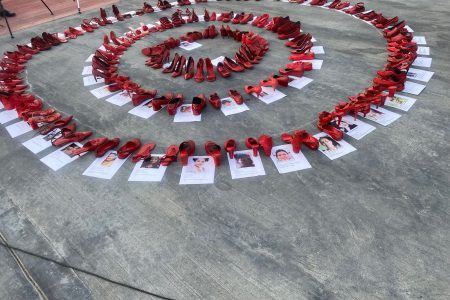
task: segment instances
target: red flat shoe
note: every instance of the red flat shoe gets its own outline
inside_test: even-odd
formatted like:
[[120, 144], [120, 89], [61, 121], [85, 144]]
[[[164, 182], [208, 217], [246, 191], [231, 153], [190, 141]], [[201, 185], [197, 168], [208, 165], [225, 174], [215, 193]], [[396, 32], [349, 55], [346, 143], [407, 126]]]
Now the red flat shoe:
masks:
[[253, 94], [253, 93], [257, 95], [258, 98], [262, 93], [262, 87], [259, 85], [255, 86], [245, 86], [244, 89], [247, 94]]
[[338, 140], [342, 140], [343, 136], [343, 132], [339, 130], [331, 125], [330, 124], [331, 121], [334, 120], [335, 116], [333, 113], [325, 112], [327, 111], [323, 111], [319, 113], [319, 120], [317, 124], [317, 128], [321, 131], [322, 131], [330, 135], [333, 139]]
[[195, 142], [191, 140], [189, 140], [181, 143], [179, 147], [179, 151], [180, 161], [183, 166], [186, 166], [188, 163], [188, 157], [193, 155], [195, 151]]
[[67, 118], [60, 119], [52, 123], [45, 125], [39, 129], [39, 133], [42, 135], [46, 135], [47, 134], [53, 130], [57, 128], [61, 128], [65, 126], [72, 120], [73, 116], [71, 115], [69, 116], [65, 117]]
[[184, 99], [182, 94], [177, 94], [174, 98], [169, 101], [167, 107], [167, 111], [169, 115], [175, 115], [177, 111], [177, 108], [182, 105]]
[[213, 108], [218, 109], [222, 108], [221, 107], [221, 100], [217, 93], [215, 93], [209, 96], [209, 102]]
[[211, 141], [207, 141], [204, 146], [205, 147], [205, 151], [209, 156], [213, 157], [214, 163], [216, 167], [221, 165], [221, 147], [217, 144], [216, 143]]
[[62, 137], [68, 138], [69, 137], [73, 136], [77, 127], [77, 123], [75, 122], [63, 127], [62, 127], [60, 132]]
[[263, 148], [264, 154], [269, 157], [271, 155], [271, 151], [273, 146], [273, 142], [272, 137], [271, 137], [267, 135], [261, 135], [258, 139], [258, 141], [259, 145]]
[[42, 123], [46, 123], [46, 124], [55, 122], [61, 118], [61, 114], [56, 112], [50, 115], [46, 116], [44, 116], [32, 117], [27, 120], [27, 122], [31, 127], [34, 130], [38, 129]]
[[207, 102], [206, 101], [204, 94], [200, 94], [193, 98], [192, 105], [192, 111], [193, 115], [200, 115], [202, 111], [205, 107]]
[[234, 153], [237, 147], [237, 144], [235, 140], [233, 139], [228, 139], [224, 144], [224, 148], [225, 150], [228, 154], [231, 160], [232, 159], [234, 158]]
[[81, 142], [82, 141], [91, 135], [92, 135], [92, 131], [89, 131], [85, 132], [76, 132], [72, 133], [69, 137], [65, 137], [63, 136], [54, 140], [52, 140], [52, 145], [58, 147], [63, 146], [69, 143], [77, 142]]
[[247, 147], [248, 148], [253, 150], [253, 156], [256, 157], [258, 156], [258, 150], [260, 146], [260, 145], [256, 139], [252, 137], [250, 137], [246, 139], [245, 143]]
[[120, 139], [118, 138], [114, 138], [112, 139], [107, 141], [103, 144], [99, 146], [96, 150], [96, 157], [103, 157], [108, 151], [113, 149], [117, 147], [119, 145], [120, 141]]
[[220, 61], [217, 65], [217, 70], [222, 77], [225, 78], [230, 77], [231, 75], [231, 73], [229, 69], [221, 62]]
[[122, 146], [118, 149], [118, 156], [120, 159], [124, 159], [128, 157], [129, 155], [135, 151], [141, 146], [141, 142], [140, 139], [135, 138], [127, 142]]
[[144, 144], [134, 156], [133, 154], [132, 161], [134, 163], [136, 163], [141, 160], [145, 160], [145, 159], [150, 157], [151, 155], [151, 153], [154, 149], [156, 145], [155, 143], [147, 143], [149, 144]]
[[228, 92], [229, 96], [239, 105], [243, 104], [244, 103], [244, 99], [240, 93], [235, 90], [231, 90], [231, 88]]
[[301, 67], [293, 68], [284, 68], [279, 70], [279, 73], [282, 75], [291, 76], [302, 77], [304, 73], [304, 71], [303, 67], [299, 66]]
[[96, 151], [97, 148], [108, 141], [109, 140], [105, 137], [101, 137], [96, 139], [90, 140], [83, 145], [83, 147], [70, 151], [73, 156], [82, 154], [88, 152]]
[[161, 158], [161, 165], [164, 166], [168, 166], [173, 162], [177, 160], [177, 155], [179, 151], [179, 150], [178, 146], [174, 145], [170, 145], [166, 151], [166, 154], [162, 157]]

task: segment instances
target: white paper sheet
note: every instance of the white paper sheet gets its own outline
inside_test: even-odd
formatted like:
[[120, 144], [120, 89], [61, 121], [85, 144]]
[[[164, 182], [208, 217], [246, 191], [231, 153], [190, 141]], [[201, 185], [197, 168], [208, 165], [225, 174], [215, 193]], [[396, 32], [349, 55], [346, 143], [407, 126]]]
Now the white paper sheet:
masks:
[[195, 115], [192, 113], [192, 109], [191, 104], [184, 104], [177, 108], [177, 110], [176, 114], [174, 118], [174, 122], [194, 122], [201, 121], [201, 115]]
[[36, 136], [29, 140], [23, 143], [23, 145], [33, 153], [36, 154], [52, 146], [51, 140], [54, 138], [57, 138], [61, 136], [59, 128], [53, 130], [46, 135], [40, 135]]
[[434, 74], [434, 72], [427, 71], [419, 69], [411, 68], [408, 71], [407, 75], [408, 79], [411, 79], [425, 82], [429, 82]]
[[106, 99], [106, 101], [113, 104], [118, 106], [122, 106], [132, 101], [132, 100], [127, 91], [122, 91]]
[[409, 32], [414, 32], [414, 30], [408, 25], [407, 24], [404, 28]]
[[104, 83], [104, 79], [102, 78], [97, 78], [97, 80], [96, 81], [94, 76], [86, 76], [84, 77], [83, 78], [83, 82], [84, 86], [89, 86], [97, 84]]
[[422, 67], [430, 68], [432, 63], [432, 58], [430, 57], [417, 57], [413, 63], [412, 64], [413, 66]]
[[0, 109], [1, 111], [4, 107], [3, 103], [1, 101], [0, 103]]
[[220, 56], [212, 60], [211, 61], [214, 66], [215, 66], [219, 65], [217, 64], [224, 61], [225, 57], [224, 56]]
[[430, 55], [430, 48], [428, 47], [418, 47], [417, 54], [420, 55]]
[[119, 159], [118, 156], [117, 151], [109, 151], [102, 157], [96, 158], [88, 168], [84, 171], [82, 175], [92, 177], [103, 179], [111, 179], [117, 172], [126, 160], [127, 159]]
[[182, 170], [179, 184], [213, 184], [214, 182], [215, 167], [214, 162], [212, 157], [206, 156], [192, 156], [188, 158], [188, 166], [183, 166]]
[[323, 64], [323, 60], [318, 59], [315, 59], [311, 60], [300, 60], [303, 62], [308, 62], [312, 63], [312, 66], [313, 70], [317, 70], [321, 69]]
[[92, 66], [85, 66], [82, 71], [82, 75], [81, 73], [82, 76], [88, 75], [92, 75], [92, 70], [93, 70]]
[[415, 95], [419, 95], [423, 90], [427, 86], [420, 84], [409, 81], [407, 81], [406, 80], [404, 89], [402, 92], [411, 94]]
[[417, 99], [412, 98], [399, 94], [395, 94], [393, 98], [388, 97], [386, 100], [385, 104], [386, 106], [396, 108], [404, 111], [408, 111], [413, 105], [417, 100]]
[[287, 96], [286, 95], [278, 90], [276, 88], [275, 92], [272, 88], [273, 87], [262, 87], [262, 95], [260, 96], [255, 95], [257, 94], [251, 94], [256, 97], [260, 100], [267, 104], [270, 104], [283, 98]]
[[92, 62], [92, 60], [95, 54], [90, 54], [90, 56], [84, 61], [87, 62]]
[[182, 49], [189, 51], [196, 49], [202, 46], [203, 45], [196, 42], [194, 42], [190, 43], [186, 41], [181, 41], [179, 47]]
[[416, 42], [419, 45], [426, 45], [427, 43], [425, 37], [426, 36], [414, 36], [412, 40]]
[[347, 115], [342, 118], [339, 128], [337, 125], [337, 119], [333, 121], [330, 123], [333, 127], [337, 128], [346, 134], [358, 140], [362, 139], [365, 136], [376, 129], [377, 128], [367, 123], [361, 121], [357, 119], [355, 120], [353, 116]]
[[253, 157], [252, 150], [243, 150], [241, 151], [235, 151], [233, 159], [230, 159], [228, 152], [227, 154], [228, 160], [232, 179], [244, 178], [258, 176], [266, 174], [259, 153], [257, 157]]
[[100, 87], [99, 87], [90, 91], [97, 99], [105, 98], [106, 97], [114, 94], [118, 92], [110, 92], [107, 85], [105, 85]]
[[325, 54], [324, 47], [322, 46], [313, 46], [311, 49], [311, 51], [315, 54]]
[[222, 106], [221, 104], [221, 110], [225, 116], [231, 115], [243, 112], [249, 110], [248, 106], [244, 103], [240, 105], [239, 105], [231, 98], [230, 99], [229, 97], [221, 99]]
[[166, 106], [162, 106], [161, 110], [157, 111], [154, 111], [151, 104], [152, 100], [147, 100], [135, 107], [128, 112], [129, 113], [142, 118], [147, 119], [154, 115], [158, 112], [162, 110]]
[[7, 123], [18, 118], [18, 115], [16, 110], [14, 109], [12, 110], [7, 110], [0, 112], [0, 123], [3, 124]]
[[302, 170], [312, 168], [310, 164], [302, 152], [294, 153], [292, 149], [292, 145], [288, 144], [286, 145], [274, 146], [272, 149], [271, 158], [280, 174]]
[[20, 121], [18, 122], [13, 124], [6, 127], [6, 129], [12, 138], [14, 138], [24, 134], [28, 132], [32, 131], [32, 129], [30, 125], [26, 122], [24, 121]]
[[160, 182], [163, 178], [167, 167], [160, 164], [160, 159], [164, 154], [152, 154], [150, 158], [136, 163], [136, 164], [128, 180], [128, 181], [149, 182]]
[[[376, 108], [376, 106], [372, 105], [371, 104], [371, 109], [369, 113], [366, 114], [365, 118], [384, 126], [388, 126], [396, 120], [402, 116], [398, 114], [385, 109], [381, 107]], [[359, 113], [360, 116], [364, 117], [363, 113]]]
[[313, 81], [314, 80], [307, 77], [301, 77], [289, 76], [289, 81], [288, 85], [295, 88], [299, 90], [303, 89], [304, 87]]
[[69, 150], [73, 149], [77, 149], [82, 147], [82, 144], [78, 143], [71, 143], [67, 145], [66, 145], [42, 158], [39, 160], [41, 161], [53, 170], [56, 171], [75, 160], [81, 156], [73, 156], [69, 154]]
[[314, 135], [319, 141], [319, 150], [317, 150], [327, 156], [330, 160], [334, 160], [350, 153], [357, 150], [351, 145], [343, 140], [337, 141], [331, 138], [330, 136], [323, 132]]

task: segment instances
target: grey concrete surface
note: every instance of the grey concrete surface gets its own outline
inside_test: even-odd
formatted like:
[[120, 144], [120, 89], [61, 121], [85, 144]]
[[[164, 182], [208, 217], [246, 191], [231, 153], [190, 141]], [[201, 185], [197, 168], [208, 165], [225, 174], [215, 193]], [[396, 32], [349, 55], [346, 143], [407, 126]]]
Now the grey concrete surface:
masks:
[[[304, 151], [314, 169], [280, 175], [268, 159], [263, 158], [267, 176], [232, 181], [226, 163], [216, 171], [215, 184], [206, 186], [178, 186], [181, 169], [178, 165], [169, 167], [161, 184], [127, 183], [132, 166], [128, 161], [110, 182], [81, 176], [93, 157], [88, 155], [55, 173], [38, 160], [48, 152], [35, 156], [21, 145], [31, 134], [12, 140], [4, 129], [0, 129], [0, 232], [11, 244], [174, 299], [450, 299], [449, 176], [449, 25], [450, 4], [446, 1], [399, 0], [395, 1], [365, 1], [367, 7], [406, 19], [417, 34], [426, 36], [432, 55], [434, 76], [411, 110], [390, 126], [380, 127], [361, 141], [345, 138], [359, 150], [333, 162], [316, 152]], [[239, 140], [241, 148], [245, 137], [264, 133], [277, 136], [285, 130], [301, 128], [313, 132], [317, 112], [332, 109], [337, 102], [369, 85], [376, 71], [386, 60], [385, 42], [380, 33], [361, 21], [336, 12], [270, 1], [252, 2], [224, 1], [199, 5], [214, 10], [268, 12], [301, 20], [304, 30], [312, 33], [325, 48], [323, 69], [307, 74], [315, 81], [300, 92], [287, 90], [288, 100], [272, 105], [250, 102], [251, 111], [227, 118], [209, 108], [200, 123], [174, 124], [163, 112], [146, 121], [127, 114], [130, 106], [120, 108], [95, 98], [82, 86], [81, 71], [87, 56], [101, 44], [102, 35], [110, 30], [121, 33], [129, 26], [137, 26], [139, 21], [152, 22], [167, 12], [137, 18], [105, 28], [34, 57], [28, 64], [27, 75], [33, 92], [61, 111], [75, 116], [82, 129], [95, 129], [96, 135], [119, 136], [124, 139], [135, 137], [158, 142], [157, 150], [163, 151], [168, 145], [192, 138], [200, 145], [209, 138], [221, 142], [231, 137]], [[125, 55], [119, 68], [138, 82], [159, 90], [176, 89], [191, 97], [199, 91], [224, 93], [228, 88], [252, 84], [287, 62], [287, 50], [271, 33], [264, 33], [270, 40], [272, 48], [259, 66], [232, 79], [199, 85], [179, 79], [173, 80], [145, 67], [139, 49], [164, 38], [204, 27], [196, 24], [146, 38], [137, 43]], [[147, 299], [151, 297], [57, 265], [17, 252], [27, 271], [49, 299]], [[6, 249], [0, 247], [0, 299], [37, 299], [38, 295]], [[0, 50], [5, 51], [44, 31], [54, 32], [78, 23], [78, 15], [16, 33], [16, 39], [0, 38]], [[211, 57], [233, 53], [237, 43], [217, 39], [204, 41], [202, 50]], [[121, 11], [138, 7], [142, 2], [132, 0], [119, 4]], [[98, 12], [88, 12], [81, 17], [93, 17]]]

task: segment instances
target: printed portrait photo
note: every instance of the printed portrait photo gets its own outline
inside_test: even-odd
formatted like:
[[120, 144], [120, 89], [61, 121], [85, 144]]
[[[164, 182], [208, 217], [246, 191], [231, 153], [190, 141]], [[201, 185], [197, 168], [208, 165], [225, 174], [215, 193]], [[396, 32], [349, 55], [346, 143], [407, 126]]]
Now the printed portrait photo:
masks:
[[329, 123], [332, 125], [332, 126], [344, 132], [345, 133], [347, 133], [356, 128], [359, 125], [343, 120], [342, 119], [338, 127], [338, 120], [336, 119]]
[[61, 136], [60, 131], [60, 130], [61, 129], [57, 128], [51, 131], [46, 135], [42, 138], [46, 141], [50, 141], [54, 139], [59, 138]]
[[190, 165], [190, 170], [188, 171], [195, 173], [205, 173], [208, 171], [208, 167], [207, 162], [209, 162], [209, 158], [192, 158], [193, 161], [193, 165]]
[[192, 113], [192, 109], [190, 105], [184, 105], [180, 107], [180, 113], [184, 113], [188, 114]]
[[294, 160], [294, 159], [290, 152], [284, 149], [279, 149], [272, 153], [272, 154], [276, 159], [277, 162], [281, 163]]
[[106, 157], [101, 163], [100, 165], [103, 167], [110, 167], [114, 162], [117, 158], [118, 157], [116, 152], [110, 152]]
[[321, 152], [325, 152], [329, 151], [330, 152], [338, 150], [341, 146], [339, 143], [330, 137], [328, 136], [323, 136], [319, 138], [319, 150], [323, 151]]
[[372, 108], [368, 114], [367, 112], [366, 118], [367, 118], [371, 119], [376, 120], [384, 115], [383, 114], [383, 113], [377, 110]]
[[239, 153], [240, 154], [235, 154], [234, 159], [235, 157], [236, 167], [237, 169], [253, 167], [256, 167], [252, 158], [249, 154], [245, 154]]
[[141, 166], [141, 168], [146, 168], [157, 169], [159, 168], [161, 164], [161, 160], [160, 157], [156, 156], [152, 156], [144, 160]]
[[72, 157], [76, 156], [71, 153], [74, 150], [79, 149], [81, 148], [74, 143], [72, 143], [70, 144], [64, 148], [59, 151], [61, 151], [68, 156], [72, 158]]

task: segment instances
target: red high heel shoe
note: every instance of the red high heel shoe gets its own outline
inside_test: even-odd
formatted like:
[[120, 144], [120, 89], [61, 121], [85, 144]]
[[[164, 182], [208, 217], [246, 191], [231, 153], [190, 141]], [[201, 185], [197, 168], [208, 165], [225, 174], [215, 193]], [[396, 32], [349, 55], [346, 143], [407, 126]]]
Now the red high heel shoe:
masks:
[[240, 93], [235, 90], [231, 90], [231, 88], [228, 92], [229, 96], [239, 105], [243, 104], [244, 103], [244, 99]]
[[[62, 137], [52, 140], [52, 145], [58, 147], [63, 146], [67, 144], [76, 142], [80, 142], [92, 135], [92, 131], [88, 131], [84, 132], [71, 132], [70, 135], [63, 135]], [[63, 133], [63, 130], [60, 132]]]
[[218, 109], [222, 108], [221, 107], [221, 100], [217, 93], [215, 93], [209, 96], [209, 102], [213, 108]]
[[112, 9], [115, 16], [118, 21], [123, 21], [125, 19], [124, 16], [121, 15], [119, 10], [116, 5], [112, 5]]
[[141, 146], [141, 142], [140, 139], [135, 138], [127, 142], [122, 146], [117, 151], [119, 159], [123, 159], [127, 158], [130, 154], [134, 152]]
[[192, 105], [192, 111], [193, 115], [200, 115], [202, 111], [205, 107], [207, 102], [206, 101], [204, 94], [200, 94], [193, 98]]
[[57, 112], [56, 111], [54, 108], [49, 108], [45, 110], [39, 110], [27, 109], [23, 111], [20, 112], [19, 117], [23, 119], [25, 121], [29, 121], [27, 120], [33, 117], [45, 117], [53, 114]]
[[236, 141], [234, 139], [230, 139], [226, 141], [225, 140], [224, 147], [225, 151], [227, 152], [231, 160], [232, 159], [234, 158], [234, 153], [237, 147]]
[[227, 57], [226, 56], [223, 62], [224, 66], [228, 67], [226, 68], [234, 72], [244, 72], [245, 68], [242, 66], [238, 64], [229, 58]]
[[208, 141], [204, 144], [206, 154], [212, 157], [213, 157], [214, 163], [216, 167], [221, 165], [221, 148], [219, 145], [212, 141]]
[[188, 157], [193, 155], [195, 151], [195, 142], [191, 140], [189, 140], [181, 143], [179, 147], [179, 151], [180, 161], [183, 166], [186, 166], [188, 163]]
[[335, 117], [334, 113], [330, 113], [325, 111], [323, 111], [319, 113], [319, 120], [317, 124], [317, 128], [321, 131], [322, 131], [330, 135], [333, 139], [337, 140], [341, 140], [343, 137], [343, 132], [332, 126], [330, 123]]
[[284, 68], [279, 70], [279, 72], [281, 75], [290, 76], [302, 77], [304, 73], [304, 69], [303, 69], [302, 65], [297, 66], [299, 67], [293, 68]]
[[109, 140], [105, 137], [103, 137], [99, 138], [90, 140], [84, 144], [81, 148], [75, 149], [71, 151], [71, 155], [76, 156], [76, 155], [80, 155], [87, 152], [92, 152], [96, 151], [99, 147], [108, 141]]
[[171, 76], [173, 77], [177, 77], [183, 75], [183, 72], [186, 61], [186, 58], [183, 56], [181, 56], [175, 69]]
[[114, 138], [112, 139], [107, 141], [101, 145], [96, 149], [96, 157], [103, 157], [108, 151], [113, 149], [117, 147], [120, 143], [120, 139], [118, 138]]
[[178, 146], [174, 145], [170, 145], [166, 151], [166, 154], [162, 157], [161, 158], [161, 165], [164, 166], [168, 166], [173, 162], [177, 160], [177, 155], [179, 151], [179, 150]]
[[238, 64], [242, 66], [246, 69], [252, 69], [253, 67], [254, 66], [239, 53], [235, 53], [235, 59]]
[[181, 57], [178, 53], [175, 53], [175, 55], [170, 65], [166, 68], [164, 68], [162, 72], [165, 73], [173, 73], [175, 70]]
[[155, 97], [157, 93], [157, 90], [144, 90], [140, 89], [132, 95], [132, 102], [134, 106], [138, 106], [139, 105], [146, 100], [151, 99]]
[[208, 56], [206, 59], [205, 57], [205, 62], [207, 74], [206, 79], [211, 82], [216, 80], [216, 76], [214, 70], [211, 60]]
[[244, 90], [245, 90], [246, 93], [250, 95], [251, 94], [255, 93], [257, 96], [257, 97], [261, 96], [262, 92], [262, 87], [259, 85], [255, 85], [257, 86], [245, 86]]
[[154, 149], [156, 145], [155, 143], [147, 143], [149, 144], [144, 144], [132, 158], [132, 162], [135, 163], [136, 163], [141, 160], [144, 160], [150, 157], [151, 155], [151, 153]]
[[112, 21], [107, 19], [107, 15], [105, 9], [101, 8], [100, 9], [100, 17], [103, 23], [104, 22], [106, 24], [112, 24]]
[[245, 145], [246, 143], [247, 148], [252, 149], [253, 153], [253, 156], [256, 157], [258, 156], [258, 150], [260, 146], [260, 145], [256, 139], [252, 137], [250, 137], [245, 140]]
[[177, 94], [174, 98], [169, 101], [167, 107], [167, 111], [169, 115], [175, 115], [177, 111], [177, 108], [182, 105], [184, 99], [182, 94]]
[[224, 78], [230, 77], [231, 75], [231, 73], [229, 69], [221, 62], [219, 62], [216, 68], [219, 74]]
[[191, 57], [189, 57], [189, 58], [186, 65], [186, 72], [184, 76], [185, 80], [188, 80], [194, 77], [194, 66], [195, 62], [193, 58]]
[[258, 139], [258, 141], [259, 145], [263, 148], [264, 154], [269, 157], [271, 155], [271, 151], [273, 146], [273, 142], [272, 137], [271, 137], [267, 135], [261, 135]]
[[57, 128], [61, 128], [65, 126], [72, 120], [73, 116], [71, 115], [69, 116], [65, 117], [67, 118], [60, 119], [54, 122], [43, 126], [39, 128], [39, 132], [41, 135], [45, 135]]
[[31, 127], [34, 130], [38, 129], [40, 127], [39, 124], [46, 123], [44, 124], [52, 123], [60, 119], [61, 118], [61, 114], [59, 113], [53, 113], [53, 114], [46, 116], [42, 116], [32, 117], [27, 120], [27, 122]]
[[154, 111], [159, 111], [162, 107], [163, 105], [167, 105], [173, 98], [174, 96], [172, 92], [170, 92], [165, 95], [157, 98], [154, 98], [152, 101], [152, 106]]
[[203, 68], [204, 62], [203, 58], [200, 58], [197, 64], [197, 69], [196, 73], [194, 77], [195, 81], [199, 83], [203, 82], [204, 80]]

